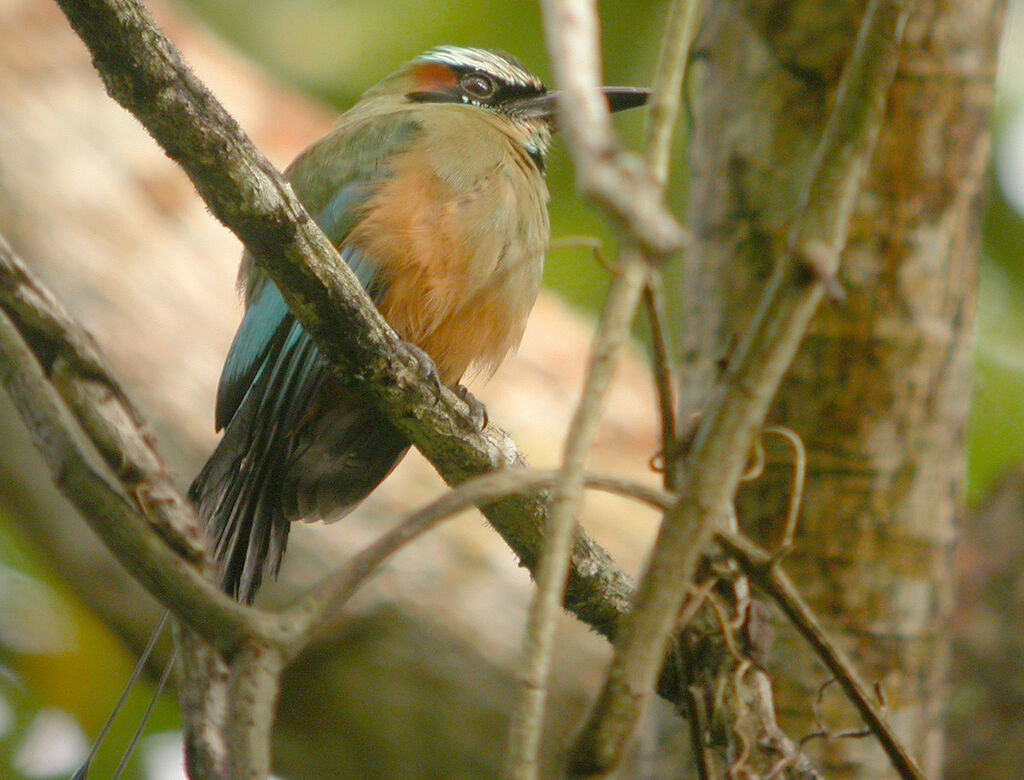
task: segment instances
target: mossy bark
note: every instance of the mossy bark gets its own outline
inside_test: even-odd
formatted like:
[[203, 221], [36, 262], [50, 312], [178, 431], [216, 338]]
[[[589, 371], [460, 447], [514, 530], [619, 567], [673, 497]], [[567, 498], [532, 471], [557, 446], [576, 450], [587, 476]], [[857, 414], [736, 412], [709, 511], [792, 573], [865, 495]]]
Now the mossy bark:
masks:
[[[803, 439], [808, 451], [808, 478], [795, 549], [785, 564], [840, 643], [885, 694], [889, 715], [930, 778], [939, 776], [942, 752], [941, 714], [949, 649], [948, 619], [951, 607], [950, 554], [963, 497], [964, 435], [970, 383], [969, 362], [990, 117], [1002, 0], [918, 2], [910, 19], [886, 119], [851, 229], [838, 282], [845, 296], [821, 308], [777, 399], [769, 422], [791, 426]], [[866, 1], [738, 0], [711, 4], [693, 60], [690, 221], [696, 241], [676, 282], [684, 372], [683, 415], [699, 408], [721, 360], [749, 320], [763, 283], [780, 251]], [[769, 659], [781, 726], [794, 739], [814, 731], [815, 700], [827, 676], [794, 633], [783, 629]], [[770, 446], [767, 473], [742, 491], [738, 507], [742, 527], [768, 544], [777, 538], [790, 488], [790, 451]], [[829, 740], [814, 757], [827, 777], [890, 777], [892, 770], [873, 740]], [[834, 688], [827, 689], [818, 708], [824, 725], [837, 732], [862, 725]]]

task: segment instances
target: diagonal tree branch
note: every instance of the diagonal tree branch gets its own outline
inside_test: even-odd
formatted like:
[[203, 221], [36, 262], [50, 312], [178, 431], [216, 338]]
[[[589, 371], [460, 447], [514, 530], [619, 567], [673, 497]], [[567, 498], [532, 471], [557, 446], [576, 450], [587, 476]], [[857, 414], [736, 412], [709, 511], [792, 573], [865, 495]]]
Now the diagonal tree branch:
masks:
[[203, 563], [205, 554], [205, 536], [193, 511], [174, 486], [151, 442], [143, 418], [105, 364], [93, 339], [72, 318], [55, 296], [37, 279], [14, 253], [5, 238], [0, 234], [0, 305], [11, 317], [49, 377], [106, 463], [115, 473], [140, 510], [166, 542], [193, 563]]
[[[51, 318], [46, 308], [32, 308], [32, 346], [10, 316], [25, 313], [7, 311], [10, 275], [0, 274], [0, 378], [28, 426], [36, 444], [52, 471], [56, 484], [129, 571], [148, 587], [155, 597], [193, 627], [208, 642], [229, 656], [246, 636], [268, 632], [270, 627], [261, 614], [230, 599], [205, 578], [194, 562], [182, 556], [178, 547], [171, 547], [162, 535], [154, 534], [141, 514], [93, 467], [74, 433], [63, 401], [43, 368], [63, 361], [66, 366], [89, 365], [90, 380], [113, 385], [88, 337], [69, 320], [65, 322], [71, 342], [41, 335], [63, 312]], [[126, 464], [131, 455], [146, 452], [149, 459], [156, 457], [137, 429], [123, 428], [119, 433]], [[0, 237], [0, 272], [20, 267], [27, 280], [27, 272]], [[99, 420], [117, 404], [108, 403], [103, 409], [91, 411], [86, 423], [107, 428], [99, 437], [104, 441], [114, 425]], [[136, 477], [133, 469], [125, 469], [131, 476], [127, 483], [143, 493], [150, 493], [148, 481]], [[81, 376], [65, 370], [64, 383], [74, 393]], [[50, 296], [35, 280], [31, 285], [45, 302]], [[115, 420], [123, 423], [127, 407], [114, 411]], [[181, 496], [172, 506], [188, 508]]]

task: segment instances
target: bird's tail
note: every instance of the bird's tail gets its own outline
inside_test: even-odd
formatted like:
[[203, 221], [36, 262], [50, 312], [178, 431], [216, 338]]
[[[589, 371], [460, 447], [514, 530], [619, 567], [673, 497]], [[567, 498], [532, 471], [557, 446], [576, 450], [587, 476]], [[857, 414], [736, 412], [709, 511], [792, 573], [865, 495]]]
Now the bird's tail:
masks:
[[408, 440], [387, 420], [365, 402], [360, 403], [329, 375], [317, 379], [315, 392], [306, 395], [304, 413], [283, 415], [292, 425], [281, 425], [282, 415], [250, 414], [248, 398], [226, 429], [223, 438], [188, 491], [210, 536], [215, 555], [222, 567], [222, 588], [240, 601], [250, 603], [265, 576], [277, 574], [285, 548], [291, 521], [296, 519], [334, 521], [349, 513], [391, 472], [409, 448]]

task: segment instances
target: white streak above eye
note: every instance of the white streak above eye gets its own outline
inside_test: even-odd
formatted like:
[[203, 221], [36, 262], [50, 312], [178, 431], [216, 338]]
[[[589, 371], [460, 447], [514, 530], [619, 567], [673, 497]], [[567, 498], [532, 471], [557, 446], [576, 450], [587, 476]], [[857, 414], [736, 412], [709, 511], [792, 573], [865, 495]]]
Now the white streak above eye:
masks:
[[509, 86], [519, 86], [544, 91], [543, 83], [517, 63], [501, 53], [483, 49], [451, 46], [444, 46], [430, 50], [416, 59], [420, 61], [437, 63], [457, 68], [466, 68], [479, 70], [496, 77]]

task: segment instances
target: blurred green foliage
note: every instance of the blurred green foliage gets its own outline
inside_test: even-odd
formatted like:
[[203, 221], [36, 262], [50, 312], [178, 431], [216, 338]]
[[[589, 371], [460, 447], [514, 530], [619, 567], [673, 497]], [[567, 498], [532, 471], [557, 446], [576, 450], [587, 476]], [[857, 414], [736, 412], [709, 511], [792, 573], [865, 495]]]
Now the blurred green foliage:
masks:
[[[21, 635], [0, 633], [0, 697], [10, 709], [12, 720], [6, 733], [0, 733], [0, 777], [14, 780], [25, 777], [17, 756], [32, 729], [36, 716], [44, 709], [69, 713], [90, 735], [98, 732], [135, 665], [135, 658], [89, 608], [82, 604], [45, 561], [39, 560], [35, 548], [16, 534], [17, 525], [0, 517], [0, 565], [25, 575], [43, 592], [43, 598], [33, 599], [31, 621], [23, 621]], [[135, 689], [93, 766], [92, 778], [110, 778], [153, 694], [153, 686], [145, 681]], [[151, 720], [151, 732], [177, 729], [180, 721], [173, 696], [164, 695]], [[48, 624], [46, 646], [26, 647], [25, 634], [39, 633], [39, 624]], [[142, 777], [137, 754], [125, 778]], [[0, 593], [0, 598], [8, 598], [11, 593]]]
[[1009, 469], [1024, 463], [1024, 261], [1024, 220], [1011, 209], [998, 186], [992, 186], [984, 231], [984, 256], [980, 271], [978, 326], [975, 348], [975, 373], [969, 432], [969, 497], [973, 502], [983, 498], [999, 478]]

